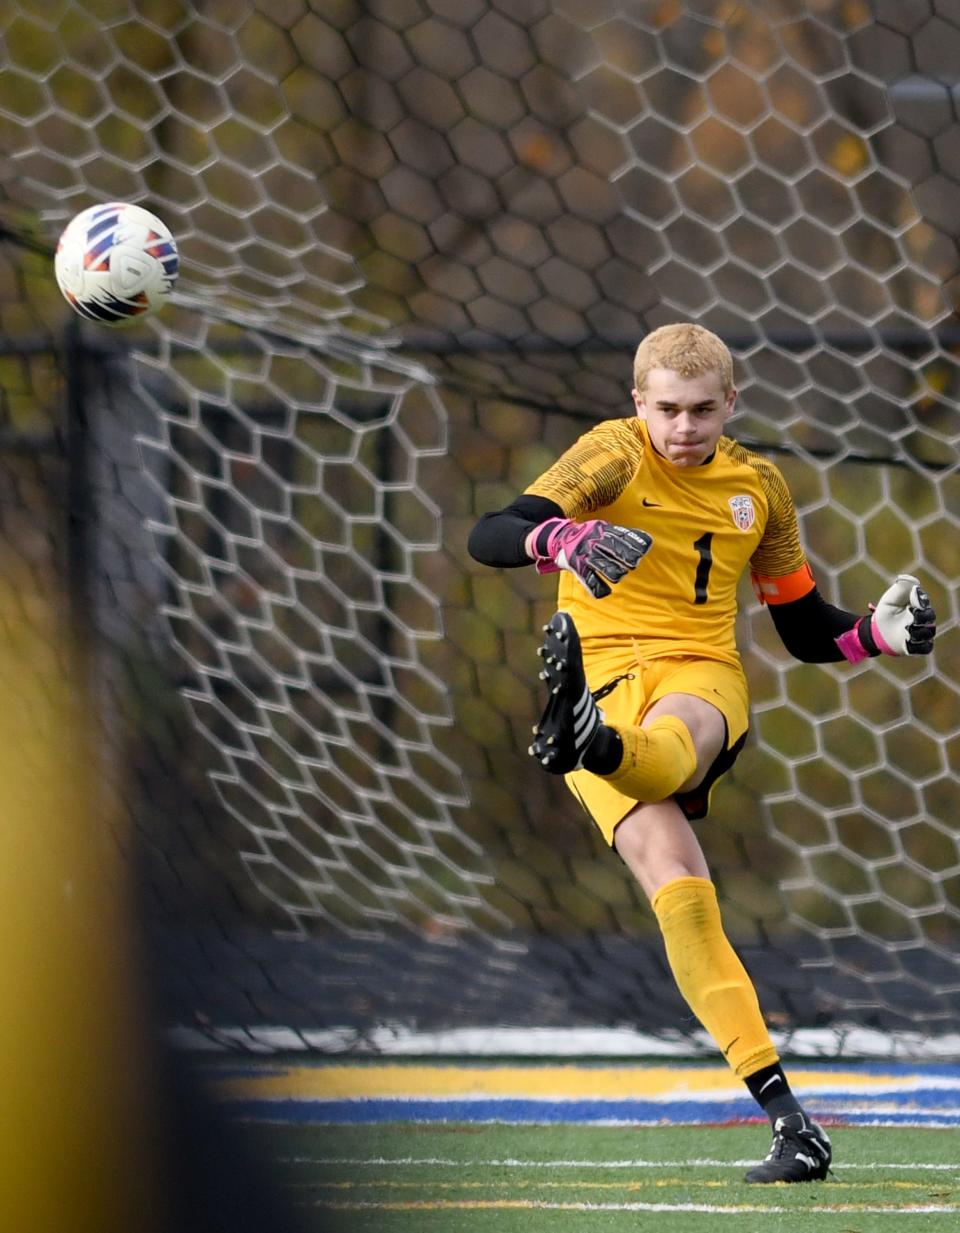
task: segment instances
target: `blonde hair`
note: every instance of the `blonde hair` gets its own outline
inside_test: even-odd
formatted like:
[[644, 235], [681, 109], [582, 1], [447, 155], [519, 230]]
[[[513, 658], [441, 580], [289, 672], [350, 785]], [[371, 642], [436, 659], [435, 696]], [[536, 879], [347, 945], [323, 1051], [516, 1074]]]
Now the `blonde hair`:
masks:
[[634, 385], [639, 392], [644, 390], [650, 368], [662, 368], [672, 370], [685, 379], [698, 377], [710, 372], [717, 372], [720, 377], [724, 394], [728, 396], [734, 387], [733, 363], [730, 351], [718, 336], [701, 326], [690, 323], [675, 323], [659, 327], [643, 338], [637, 349], [634, 360]]

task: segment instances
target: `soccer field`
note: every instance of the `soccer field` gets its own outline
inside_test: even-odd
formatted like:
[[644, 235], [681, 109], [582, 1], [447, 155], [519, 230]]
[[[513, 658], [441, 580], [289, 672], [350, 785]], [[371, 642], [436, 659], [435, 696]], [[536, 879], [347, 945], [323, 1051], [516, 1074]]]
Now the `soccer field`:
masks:
[[560, 1124], [517, 1127], [503, 1124], [393, 1122], [369, 1125], [259, 1125], [252, 1130], [264, 1160], [277, 1164], [278, 1184], [294, 1205], [310, 1213], [307, 1229], [409, 1233], [421, 1230], [449, 1233], [575, 1230], [613, 1232], [651, 1228], [677, 1233], [723, 1228], [751, 1233], [775, 1230], [814, 1230], [818, 1233], [947, 1232], [960, 1221], [960, 1172], [956, 1130], [904, 1128], [831, 1128], [841, 1160], [832, 1179], [819, 1185], [759, 1187], [742, 1184], [743, 1169], [754, 1162], [768, 1132], [761, 1125], [625, 1127]]
[[207, 1067], [208, 1086], [231, 1116], [244, 1125], [283, 1198], [305, 1215], [308, 1230], [462, 1231], [662, 1229], [685, 1233], [719, 1227], [740, 1230], [814, 1230], [829, 1233], [871, 1233], [875, 1230], [953, 1230], [960, 1219], [960, 1161], [957, 1154], [959, 1069], [953, 1065], [837, 1064], [796, 1066], [791, 1073], [835, 1140], [835, 1170], [826, 1183], [795, 1186], [746, 1186], [742, 1174], [768, 1150], [770, 1131], [727, 1068], [716, 1064], [542, 1063], [247, 1062], [232, 1060]]

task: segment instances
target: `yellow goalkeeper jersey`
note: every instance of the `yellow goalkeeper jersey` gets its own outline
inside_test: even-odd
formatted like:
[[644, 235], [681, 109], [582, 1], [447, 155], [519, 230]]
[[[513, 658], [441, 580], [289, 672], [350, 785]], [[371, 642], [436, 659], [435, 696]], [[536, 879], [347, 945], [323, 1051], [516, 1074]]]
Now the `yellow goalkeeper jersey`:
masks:
[[723, 436], [710, 461], [690, 469], [673, 465], [652, 447], [643, 419], [606, 420], [580, 438], [525, 492], [554, 501], [569, 518], [582, 521], [597, 518], [648, 532], [654, 542], [643, 560], [603, 599], [595, 600], [569, 571], [560, 573], [558, 607], [571, 613], [582, 639], [595, 649], [630, 638], [641, 660], [689, 654], [739, 665], [735, 638], [738, 581], [748, 567], [761, 602], [788, 602], [813, 590], [814, 582], [801, 545], [794, 503], [779, 469], [767, 459]]

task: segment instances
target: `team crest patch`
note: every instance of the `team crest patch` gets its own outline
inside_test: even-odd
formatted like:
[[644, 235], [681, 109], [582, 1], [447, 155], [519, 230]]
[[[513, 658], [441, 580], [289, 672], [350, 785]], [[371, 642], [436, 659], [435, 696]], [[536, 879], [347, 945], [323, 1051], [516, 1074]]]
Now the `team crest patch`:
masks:
[[755, 509], [750, 495], [737, 495], [729, 498], [734, 523], [740, 531], [746, 532], [752, 527], [755, 521]]

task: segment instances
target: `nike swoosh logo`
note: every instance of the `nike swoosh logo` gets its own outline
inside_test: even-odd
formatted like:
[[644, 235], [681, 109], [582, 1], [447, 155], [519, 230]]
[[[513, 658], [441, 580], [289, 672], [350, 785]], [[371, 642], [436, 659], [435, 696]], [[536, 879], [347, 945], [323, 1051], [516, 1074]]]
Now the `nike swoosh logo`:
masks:
[[661, 508], [660, 503], [654, 502], [644, 497], [640, 503], [645, 507], [654, 507]]
[[759, 1090], [760, 1094], [761, 1094], [769, 1087], [773, 1084], [782, 1082], [780, 1076], [774, 1075], [763, 1084]]

